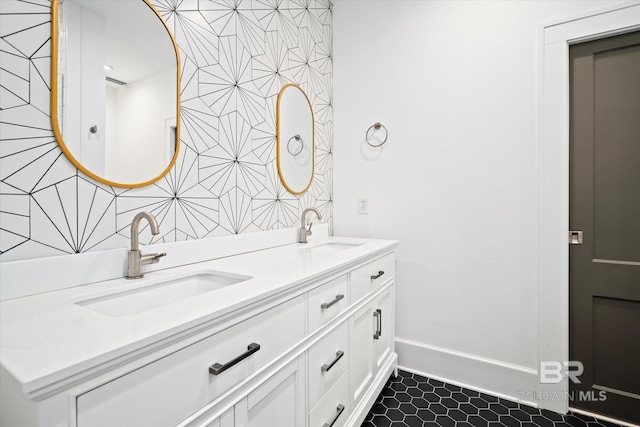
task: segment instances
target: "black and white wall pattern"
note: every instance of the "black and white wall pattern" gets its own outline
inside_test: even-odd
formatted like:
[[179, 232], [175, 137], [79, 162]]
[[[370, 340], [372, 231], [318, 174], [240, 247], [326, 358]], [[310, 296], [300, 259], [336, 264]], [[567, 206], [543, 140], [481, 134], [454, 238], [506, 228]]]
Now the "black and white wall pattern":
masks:
[[[294, 227], [304, 207], [317, 206], [325, 219], [332, 222], [332, 9], [331, 0], [152, 0], [177, 39], [182, 62], [181, 95], [181, 150], [175, 167], [156, 184], [136, 189], [123, 189], [99, 184], [76, 170], [63, 154], [54, 138], [49, 117], [51, 40], [50, 33], [50, 0], [0, 0], [0, 262], [125, 247], [129, 240], [129, 224], [136, 213], [144, 209], [153, 213], [159, 221], [161, 234], [155, 241], [171, 242]], [[310, 97], [315, 115], [316, 160], [313, 184], [306, 194], [298, 197], [288, 193], [279, 180], [275, 158], [275, 107], [279, 88], [288, 83], [298, 83]], [[147, 229], [140, 238], [144, 244], [152, 241]]]

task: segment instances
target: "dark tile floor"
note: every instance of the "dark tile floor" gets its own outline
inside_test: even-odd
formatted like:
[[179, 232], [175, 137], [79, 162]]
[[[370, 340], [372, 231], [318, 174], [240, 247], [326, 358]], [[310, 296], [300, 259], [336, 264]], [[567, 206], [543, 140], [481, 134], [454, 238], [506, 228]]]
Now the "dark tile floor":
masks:
[[619, 425], [595, 419], [591, 417], [573, 413], [564, 416], [550, 411], [535, 408], [438, 381], [400, 370], [398, 377], [389, 379], [361, 427], [397, 427], [406, 426], [413, 427], [432, 426], [457, 427], [615, 427]]

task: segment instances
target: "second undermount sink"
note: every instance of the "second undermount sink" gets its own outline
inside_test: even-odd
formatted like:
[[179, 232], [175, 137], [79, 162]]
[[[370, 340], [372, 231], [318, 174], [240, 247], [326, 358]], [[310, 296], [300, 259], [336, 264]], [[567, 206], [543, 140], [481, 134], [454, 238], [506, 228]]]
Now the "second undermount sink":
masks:
[[312, 246], [302, 249], [310, 251], [314, 253], [336, 253], [356, 247], [363, 244], [359, 242], [328, 242], [316, 246]]
[[154, 279], [145, 279], [143, 285], [135, 288], [82, 300], [75, 303], [79, 305], [104, 315], [116, 317], [131, 315], [156, 308], [243, 282], [252, 278], [251, 277], [229, 273], [205, 270], [171, 277]]

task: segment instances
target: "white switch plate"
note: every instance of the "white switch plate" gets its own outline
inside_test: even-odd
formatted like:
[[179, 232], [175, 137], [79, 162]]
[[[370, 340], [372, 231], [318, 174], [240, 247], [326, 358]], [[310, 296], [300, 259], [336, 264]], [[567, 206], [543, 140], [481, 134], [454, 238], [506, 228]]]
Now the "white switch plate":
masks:
[[358, 214], [364, 215], [368, 214], [368, 199], [364, 198], [359, 198], [358, 201]]

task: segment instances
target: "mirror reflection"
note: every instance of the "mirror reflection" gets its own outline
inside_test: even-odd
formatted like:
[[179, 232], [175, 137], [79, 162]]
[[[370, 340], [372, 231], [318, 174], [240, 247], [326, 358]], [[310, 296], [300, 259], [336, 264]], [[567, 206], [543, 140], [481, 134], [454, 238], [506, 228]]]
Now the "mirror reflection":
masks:
[[283, 87], [279, 94], [277, 104], [277, 160], [278, 170], [282, 183], [288, 191], [294, 194], [301, 194], [307, 191], [312, 182], [314, 167], [314, 121], [311, 103], [303, 90], [295, 84], [290, 84]]
[[75, 166], [93, 178], [108, 184], [123, 187], [136, 187], [152, 183], [169, 171], [175, 161], [179, 144], [179, 60], [176, 45], [164, 22], [147, 0], [54, 0], [52, 81], [52, 118], [54, 131], [62, 149]]

